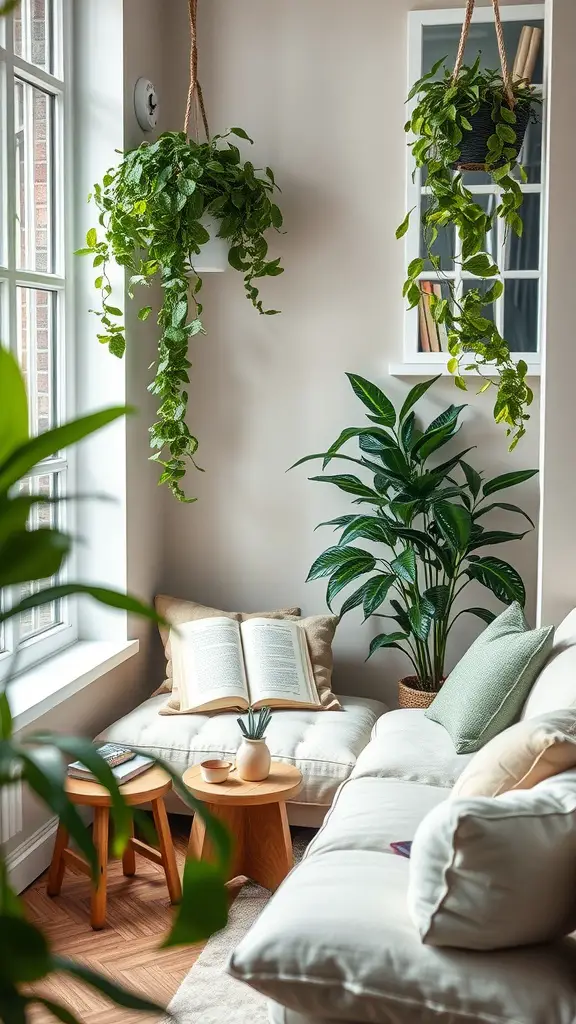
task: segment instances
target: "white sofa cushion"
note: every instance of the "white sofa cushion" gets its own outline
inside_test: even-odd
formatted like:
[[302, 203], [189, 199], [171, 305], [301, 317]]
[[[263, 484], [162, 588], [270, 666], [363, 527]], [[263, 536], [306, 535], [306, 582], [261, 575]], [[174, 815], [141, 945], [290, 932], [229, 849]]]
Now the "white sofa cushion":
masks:
[[[340, 697], [343, 711], [336, 711], [274, 710], [266, 738], [274, 758], [296, 765], [303, 774], [303, 787], [298, 796], [298, 802], [329, 806], [339, 785], [349, 776], [360, 753], [369, 741], [371, 731], [377, 718], [386, 712], [386, 706], [379, 701], [357, 697]], [[237, 712], [187, 715], [168, 717], [157, 714], [166, 699], [161, 695], [149, 699], [103, 732], [98, 738], [120, 743], [165, 759], [178, 773], [207, 758], [234, 758], [241, 739]]]
[[566, 708], [576, 707], [576, 610], [572, 610], [561, 623], [555, 633], [551, 654], [532, 688], [523, 708], [521, 719], [530, 719], [544, 713]]
[[427, 815], [418, 828], [411, 851], [408, 909], [424, 944], [481, 950], [493, 950], [548, 941], [566, 935], [576, 927], [576, 769], [546, 779], [530, 790], [510, 791], [496, 798], [479, 797], [444, 801]]
[[[305, 1024], [310, 1020], [367, 1022], [381, 1024], [572, 1024], [576, 1018], [576, 943], [569, 939], [554, 945], [478, 955], [467, 951], [436, 948], [422, 943], [407, 911], [409, 861], [385, 850], [383, 828], [390, 830], [389, 816], [421, 813], [422, 787], [382, 779], [352, 780], [341, 787], [327, 825], [301, 864], [288, 877], [232, 955], [229, 972], [293, 1012], [271, 1018], [283, 1024]], [[378, 849], [362, 840], [357, 850], [350, 847], [348, 816], [357, 807], [357, 826], [383, 840]], [[342, 827], [342, 849], [337, 848], [337, 828]]]
[[392, 711], [377, 721], [372, 732], [372, 741], [359, 757], [353, 772], [353, 777], [375, 776], [393, 778], [451, 788], [474, 754], [457, 754], [452, 739], [444, 727], [426, 717], [423, 709], [402, 709]]

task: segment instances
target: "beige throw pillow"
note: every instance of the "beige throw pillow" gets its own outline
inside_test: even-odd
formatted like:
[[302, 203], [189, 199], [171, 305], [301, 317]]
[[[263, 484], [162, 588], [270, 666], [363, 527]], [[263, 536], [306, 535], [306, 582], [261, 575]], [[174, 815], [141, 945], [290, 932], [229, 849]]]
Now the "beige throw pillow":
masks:
[[[304, 627], [317, 690], [321, 704], [320, 710], [341, 710], [341, 704], [331, 690], [331, 681], [333, 664], [332, 643], [338, 620], [336, 616], [323, 615], [300, 618], [300, 609], [296, 607], [267, 612], [244, 613], [223, 611], [193, 602], [158, 594], [155, 600], [156, 610], [172, 625], [179, 625], [185, 622], [214, 617], [228, 617], [239, 622], [256, 617], [296, 620]], [[172, 667], [169, 632], [167, 627], [159, 626], [167, 660], [166, 679], [155, 694], [167, 693], [172, 695], [159, 713], [165, 715], [191, 713], [180, 710], [180, 703], [177, 691], [173, 689]]]
[[494, 797], [509, 791], [530, 789], [542, 781], [576, 766], [576, 709], [566, 709], [551, 712], [519, 722], [500, 733], [479, 750], [468, 764], [454, 786], [451, 794], [452, 798]]

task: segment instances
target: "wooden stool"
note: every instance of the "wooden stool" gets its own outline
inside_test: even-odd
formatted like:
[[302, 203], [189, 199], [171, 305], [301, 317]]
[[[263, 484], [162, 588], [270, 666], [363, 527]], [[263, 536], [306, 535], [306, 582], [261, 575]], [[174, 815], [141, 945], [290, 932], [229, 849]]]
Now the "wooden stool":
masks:
[[[181, 898], [181, 886], [169, 824], [163, 798], [171, 787], [171, 781], [164, 771], [157, 767], [151, 767], [145, 773], [119, 787], [127, 805], [134, 806], [151, 803], [159, 844], [159, 851], [131, 835], [122, 859], [124, 875], [130, 877], [136, 873], [135, 852], [164, 868], [171, 903], [178, 903]], [[93, 840], [97, 854], [99, 870], [98, 882], [93, 882], [91, 904], [91, 927], [97, 930], [104, 927], [106, 918], [106, 899], [110, 798], [108, 791], [98, 783], [69, 778], [66, 783], [66, 791], [73, 804], [94, 807]], [[68, 847], [69, 833], [61, 823], [58, 828], [54, 850], [48, 878], [47, 892], [50, 897], [60, 894], [66, 866], [71, 866], [91, 877], [91, 868], [84, 858]]]
[[[205, 802], [210, 813], [224, 822], [231, 832], [234, 840], [234, 848], [231, 878], [244, 874], [269, 890], [276, 890], [293, 866], [293, 853], [285, 802], [298, 794], [302, 783], [302, 775], [298, 769], [285, 763], [272, 761], [269, 778], [261, 782], [245, 782], [234, 772], [224, 784], [207, 784], [202, 778], [199, 764], [190, 768], [183, 774], [183, 782], [195, 797]], [[191, 830], [188, 855], [197, 859], [213, 857], [203, 820], [195, 814]]]

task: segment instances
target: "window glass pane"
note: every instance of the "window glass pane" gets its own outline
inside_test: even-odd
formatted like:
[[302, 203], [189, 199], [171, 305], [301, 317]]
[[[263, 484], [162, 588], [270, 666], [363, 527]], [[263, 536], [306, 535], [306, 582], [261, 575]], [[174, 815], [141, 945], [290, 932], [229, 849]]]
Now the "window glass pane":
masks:
[[419, 285], [422, 295], [418, 308], [419, 340], [419, 352], [434, 352], [447, 351], [447, 334], [445, 325], [436, 323], [432, 316], [430, 308], [430, 295], [435, 294], [438, 298], [449, 299], [448, 286], [444, 283], [429, 281], [420, 281]]
[[21, 0], [14, 12], [14, 52], [23, 59], [49, 72], [53, 72], [53, 45], [52, 41], [53, 7], [52, 0]]
[[535, 270], [539, 269], [540, 243], [540, 194], [529, 193], [524, 195], [523, 203], [518, 212], [522, 218], [524, 226], [522, 236], [518, 237], [515, 233], [509, 232], [504, 245], [504, 257], [503, 264], [505, 270]]
[[516, 280], [512, 279], [505, 282], [504, 300], [504, 336], [512, 352], [538, 352], [539, 301], [539, 282], [535, 279]]
[[[538, 104], [533, 107], [520, 154], [519, 159], [526, 172], [527, 182], [531, 184], [539, 184], [542, 179], [542, 154], [543, 138], [542, 107]], [[519, 169], [515, 169], [514, 176], [520, 181]]]
[[18, 356], [24, 375], [29, 396], [30, 426], [30, 434], [39, 434], [56, 424], [55, 350], [55, 293], [45, 290], [20, 287], [17, 290], [17, 330]]
[[[435, 62], [446, 56], [447, 67], [452, 67], [455, 62], [461, 31], [461, 23], [441, 25], [424, 25], [422, 33], [422, 65], [423, 73], [427, 72]], [[483, 23], [473, 21], [470, 27], [464, 55], [464, 63], [471, 64], [481, 53], [481, 63], [484, 68], [499, 68], [500, 64], [494, 23], [493, 19]], [[503, 22], [503, 29], [509, 66], [513, 67], [520, 36], [523, 25], [543, 29], [544, 25], [542, 20]], [[533, 84], [542, 84], [543, 37], [542, 36], [535, 68], [532, 78]], [[442, 78], [442, 68], [436, 77]]]
[[15, 123], [16, 199], [17, 216], [16, 227], [17, 268], [35, 271], [53, 272], [53, 260], [52, 159], [52, 98], [43, 91], [15, 78]]
[[[62, 622], [62, 602], [56, 601], [34, 608], [20, 616], [19, 625], [19, 639], [24, 640], [43, 632]], [[33, 494], [53, 498], [58, 496], [58, 475], [53, 473], [26, 479], [21, 484], [19, 489], [21, 494]], [[58, 505], [38, 503], [33, 506], [30, 514], [29, 525], [31, 529], [46, 527], [56, 528], [58, 524]], [[38, 593], [54, 583], [54, 578], [20, 584], [17, 600], [21, 600], [33, 593]]]

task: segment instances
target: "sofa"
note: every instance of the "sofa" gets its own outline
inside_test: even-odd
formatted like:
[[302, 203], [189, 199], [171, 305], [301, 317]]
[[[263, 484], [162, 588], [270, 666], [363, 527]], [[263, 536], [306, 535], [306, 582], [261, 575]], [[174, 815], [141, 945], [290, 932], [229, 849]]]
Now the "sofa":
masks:
[[[574, 1024], [576, 1020], [576, 935], [545, 944], [482, 952], [423, 944], [408, 911], [407, 900], [410, 860], [393, 853], [390, 842], [412, 840], [422, 819], [447, 798], [454, 783], [474, 754], [457, 754], [447, 731], [419, 710], [395, 710], [383, 716], [375, 724], [370, 742], [360, 755], [348, 779], [340, 786], [328, 815], [301, 862], [286, 879], [232, 955], [228, 972], [268, 997], [271, 1024], [329, 1024], [336, 1021], [377, 1024]], [[545, 712], [576, 705], [576, 612], [572, 612], [557, 630], [552, 653], [527, 699], [521, 717], [534, 717]], [[536, 892], [526, 892], [527, 901], [539, 898]], [[576, 862], [573, 897], [576, 902]]]
[[[274, 759], [295, 765], [302, 772], [303, 784], [296, 799], [287, 805], [290, 824], [315, 827], [320, 826], [340, 784], [349, 777], [360, 755], [369, 742], [373, 726], [387, 712], [387, 706], [380, 701], [352, 696], [339, 696], [342, 711], [274, 710], [266, 738]], [[233, 760], [242, 737], [237, 721], [238, 713], [234, 712], [165, 716], [158, 713], [166, 702], [166, 693], [150, 698], [101, 733], [96, 739], [115, 742], [163, 759], [180, 775], [189, 767], [209, 758], [225, 758]], [[190, 813], [186, 805], [172, 792], [166, 802], [168, 809], [180, 813]]]

